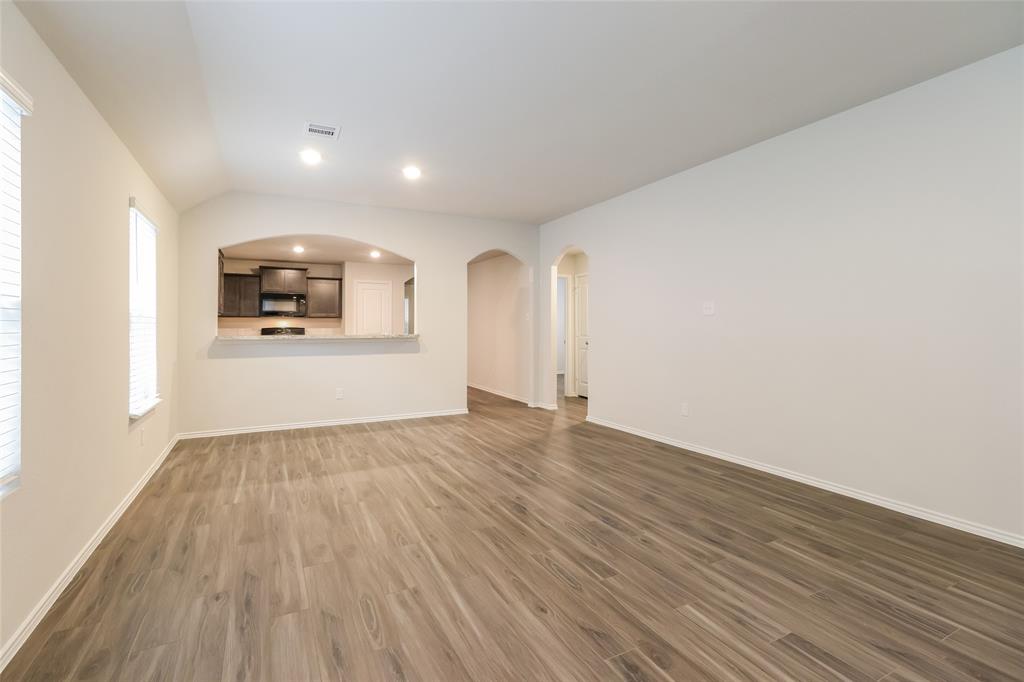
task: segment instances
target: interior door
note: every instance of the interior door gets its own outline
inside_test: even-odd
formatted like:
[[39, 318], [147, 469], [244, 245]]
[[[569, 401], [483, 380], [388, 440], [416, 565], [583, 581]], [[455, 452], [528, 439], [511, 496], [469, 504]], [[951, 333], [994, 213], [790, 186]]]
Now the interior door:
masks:
[[392, 327], [391, 282], [357, 281], [355, 285], [356, 303], [356, 334], [363, 335], [390, 335]]
[[581, 397], [587, 397], [589, 393], [588, 389], [589, 377], [588, 369], [590, 340], [589, 331], [589, 291], [588, 278], [586, 274], [575, 276], [575, 293], [574, 302], [576, 365], [576, 394]]

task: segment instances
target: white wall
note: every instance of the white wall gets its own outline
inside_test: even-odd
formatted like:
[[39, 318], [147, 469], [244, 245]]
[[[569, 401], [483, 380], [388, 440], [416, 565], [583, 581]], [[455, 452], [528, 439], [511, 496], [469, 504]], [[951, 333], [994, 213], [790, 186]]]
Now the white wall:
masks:
[[511, 255], [502, 255], [468, 265], [468, 381], [469, 385], [525, 402], [532, 402], [530, 379], [532, 370], [531, 356], [533, 351], [531, 317], [531, 272], [528, 266]]
[[346, 334], [357, 334], [356, 293], [356, 281], [371, 281], [390, 282], [391, 290], [392, 334], [402, 334], [404, 327], [404, 308], [405, 282], [414, 276], [414, 265], [352, 262], [345, 262], [344, 267], [343, 294], [343, 310]]
[[[20, 488], [0, 502], [0, 641], [7, 643], [36, 605], [158, 457], [177, 430], [175, 410], [177, 337], [177, 214], [11, 2], [1, 2], [2, 34], [0, 53], [3, 66], [34, 98], [34, 115], [23, 120], [23, 470]], [[153, 413], [130, 426], [128, 419], [128, 199], [131, 194], [158, 227], [158, 341], [160, 390], [164, 400]]]
[[[536, 226], [438, 214], [246, 194], [228, 194], [183, 213], [180, 234], [180, 311], [181, 431], [191, 432], [465, 409], [467, 375], [466, 262], [489, 248], [505, 250], [532, 264], [538, 251]], [[295, 225], [301, 225], [303, 234], [329, 234], [360, 240], [406, 257], [416, 263], [418, 341], [386, 341], [280, 345], [215, 343], [217, 291], [217, 247], [286, 233]], [[344, 388], [345, 400], [335, 400], [335, 388]]]
[[[1017, 48], [541, 226], [540, 264], [547, 270], [568, 244], [583, 248], [590, 257], [590, 416], [778, 468], [958, 519], [977, 530], [1024, 535], [1024, 463], [1022, 459], [1022, 67], [1024, 48]], [[554, 401], [553, 277], [541, 277], [538, 378], [545, 403]], [[717, 303], [714, 317], [700, 313], [704, 300]], [[690, 418], [679, 416], [683, 401], [690, 403]]]

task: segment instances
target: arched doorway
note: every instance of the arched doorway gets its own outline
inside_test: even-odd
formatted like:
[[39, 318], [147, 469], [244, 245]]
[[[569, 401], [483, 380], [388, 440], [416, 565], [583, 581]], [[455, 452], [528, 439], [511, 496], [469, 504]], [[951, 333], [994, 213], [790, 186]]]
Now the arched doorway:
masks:
[[488, 250], [467, 262], [467, 383], [469, 387], [469, 408], [483, 404], [498, 405], [496, 398], [530, 404], [532, 392], [532, 329], [531, 320], [532, 298], [531, 268], [517, 257], [502, 250]]
[[569, 247], [557, 258], [553, 266], [555, 312], [553, 316], [554, 327], [552, 331], [553, 341], [556, 394], [556, 405], [560, 408], [568, 408], [585, 416], [590, 392], [590, 375], [589, 258], [581, 248]]

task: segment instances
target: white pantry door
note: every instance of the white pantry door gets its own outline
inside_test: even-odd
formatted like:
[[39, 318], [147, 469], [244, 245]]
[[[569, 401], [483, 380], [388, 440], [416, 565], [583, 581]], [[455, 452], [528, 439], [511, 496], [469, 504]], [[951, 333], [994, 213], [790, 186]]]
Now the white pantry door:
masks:
[[589, 371], [588, 373], [590, 339], [589, 332], [589, 291], [588, 278], [585, 274], [575, 276], [575, 289], [574, 308], [576, 347], [576, 394], [582, 397], [588, 397]]
[[390, 335], [392, 324], [392, 294], [390, 281], [357, 281], [355, 285], [356, 303], [356, 334], [363, 335]]

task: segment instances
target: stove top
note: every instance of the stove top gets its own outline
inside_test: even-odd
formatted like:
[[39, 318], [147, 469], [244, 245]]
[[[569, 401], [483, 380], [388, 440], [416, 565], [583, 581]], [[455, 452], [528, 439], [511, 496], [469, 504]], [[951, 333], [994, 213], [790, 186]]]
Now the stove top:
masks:
[[266, 327], [261, 329], [261, 335], [265, 336], [282, 335], [305, 335], [305, 328], [299, 327]]

